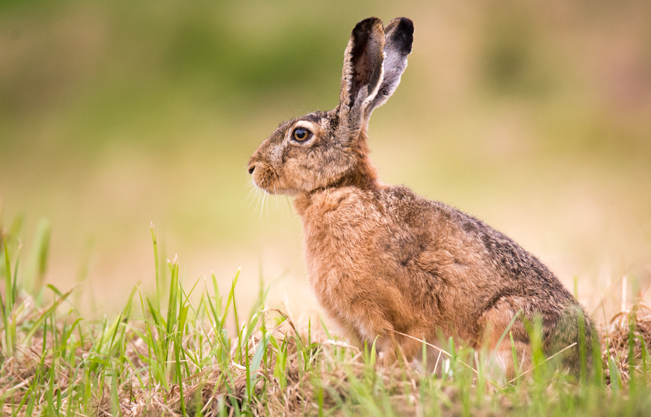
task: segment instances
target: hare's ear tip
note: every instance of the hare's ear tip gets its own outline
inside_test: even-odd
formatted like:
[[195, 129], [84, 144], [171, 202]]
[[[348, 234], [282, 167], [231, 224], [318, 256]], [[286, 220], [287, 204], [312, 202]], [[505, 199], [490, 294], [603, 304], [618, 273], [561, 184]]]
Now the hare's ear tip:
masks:
[[363, 24], [370, 25], [382, 22], [380, 18], [373, 16], [371, 16], [358, 22], [358, 25]]
[[401, 49], [408, 54], [411, 52], [413, 41], [414, 25], [411, 19], [404, 17], [400, 17], [395, 19], [394, 19], [389, 23], [385, 29], [387, 37], [391, 39], [393, 43], [400, 45]]
[[396, 19], [399, 20], [399, 28], [404, 31], [408, 32], [413, 33], [414, 29], [413, 21], [411, 19], [405, 17], [401, 17]]
[[368, 30], [375, 26], [380, 25], [378, 26], [382, 27], [382, 20], [376, 17], [369, 17], [358, 22], [355, 26], [354, 30]]
[[390, 24], [397, 24], [401, 26], [402, 27], [413, 27], [413, 22], [410, 18], [404, 17], [397, 17], [390, 22]]

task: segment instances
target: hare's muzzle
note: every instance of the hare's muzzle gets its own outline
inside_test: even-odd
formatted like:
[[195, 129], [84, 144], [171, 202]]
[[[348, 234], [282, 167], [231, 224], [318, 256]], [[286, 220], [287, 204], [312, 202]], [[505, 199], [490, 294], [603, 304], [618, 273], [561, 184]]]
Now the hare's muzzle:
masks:
[[259, 161], [252, 157], [247, 168], [248, 172], [251, 176], [253, 183], [258, 187], [266, 191], [269, 186], [269, 182], [270, 178], [268, 166], [263, 162]]

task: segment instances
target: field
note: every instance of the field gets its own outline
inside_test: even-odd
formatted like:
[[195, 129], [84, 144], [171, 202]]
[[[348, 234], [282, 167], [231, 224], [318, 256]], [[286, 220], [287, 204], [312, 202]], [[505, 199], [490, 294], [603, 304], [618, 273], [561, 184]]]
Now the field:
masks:
[[[236, 292], [239, 270], [230, 287], [220, 289], [214, 275], [187, 288], [180, 283], [178, 259], [160, 263], [156, 237], [152, 226], [156, 291], [148, 295], [136, 286], [118, 317], [87, 321], [70, 302], [74, 288], [64, 293], [50, 284], [45, 288], [38, 284], [42, 256], [33, 256], [35, 275], [26, 280], [17, 274], [20, 257], [20, 243], [10, 235], [3, 239], [5, 295], [2, 307], [2, 356], [0, 360], [0, 404], [4, 415], [101, 416], [224, 415], [408, 415], [427, 416], [468, 415], [548, 415], [630, 416], [647, 414], [651, 403], [651, 354], [651, 309], [642, 301], [611, 319], [611, 325], [604, 329], [602, 344], [593, 350], [593, 373], [587, 372], [586, 346], [580, 346], [582, 366], [579, 379], [555, 368], [553, 358], [546, 358], [541, 348], [541, 331], [536, 325], [531, 329], [532, 367], [508, 381], [490, 370], [490, 352], [470, 349], [451, 340], [436, 358], [426, 356], [426, 344], [423, 340], [424, 363], [422, 367], [400, 361], [387, 368], [376, 363], [375, 346], [354, 347], [330, 334], [323, 320], [298, 322], [284, 311], [267, 306], [268, 289], [261, 280], [258, 296], [251, 311], [238, 309]], [[442, 375], [433, 375], [423, 370], [428, 360], [442, 363]], [[47, 239], [41, 239], [38, 254], [47, 252]]]
[[[538, 4], [514, 0], [428, 1], [232, 1], [228, 0], [164, 1], [8, 0], [0, 3], [0, 279], [3, 308], [0, 398], [5, 414], [115, 415], [177, 413], [209, 413], [436, 415], [533, 414], [638, 415], [647, 408], [651, 265], [651, 4], [646, 0], [601, 1], [553, 0]], [[372, 347], [359, 350], [346, 344], [321, 314], [306, 279], [299, 217], [292, 211], [291, 198], [266, 196], [252, 188], [246, 166], [249, 156], [282, 120], [336, 106], [344, 47], [354, 23], [373, 14], [387, 21], [399, 15], [413, 18], [415, 25], [414, 49], [399, 89], [370, 121], [371, 157], [386, 183], [406, 184], [420, 194], [460, 208], [508, 235], [550, 267], [603, 330], [601, 371], [581, 382], [554, 370], [541, 356], [534, 371], [508, 384], [485, 370], [491, 356], [452, 343], [437, 360], [447, 360], [445, 376], [429, 376], [402, 362], [387, 370], [376, 365]], [[152, 249], [151, 222], [158, 237]]]

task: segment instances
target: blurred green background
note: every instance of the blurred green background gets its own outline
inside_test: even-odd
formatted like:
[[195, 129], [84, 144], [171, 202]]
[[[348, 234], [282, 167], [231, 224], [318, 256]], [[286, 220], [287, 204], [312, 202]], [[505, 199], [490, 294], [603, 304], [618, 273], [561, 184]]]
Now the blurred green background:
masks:
[[74, 1], [0, 1], [0, 190], [5, 228], [21, 212], [27, 220], [23, 236], [28, 252], [39, 218], [48, 218], [53, 230], [47, 280], [65, 289], [84, 278], [82, 303], [119, 309], [134, 284], [153, 288], [154, 270], [149, 227], [152, 220], [169, 259], [177, 253], [188, 283], [214, 272], [226, 285], [241, 265], [240, 298], [257, 292], [259, 275], [272, 284], [271, 303], [284, 303], [296, 314], [317, 309], [307, 284], [302, 257], [300, 221], [286, 196], [263, 198], [252, 190], [246, 167], [249, 156], [282, 120], [336, 106], [344, 47], [354, 23], [373, 14], [386, 21], [401, 15], [415, 20], [415, 47], [399, 89], [388, 103], [374, 113], [370, 128], [372, 156], [385, 182], [407, 184], [417, 192], [467, 211], [509, 235], [548, 264], [571, 290], [577, 276], [580, 299], [593, 311], [605, 291], [607, 301], [619, 305], [620, 287], [607, 287], [626, 273], [642, 289], [651, 279], [651, 4], [648, 0], [526, 2], [505, 0], [372, 2], [368, 1]]

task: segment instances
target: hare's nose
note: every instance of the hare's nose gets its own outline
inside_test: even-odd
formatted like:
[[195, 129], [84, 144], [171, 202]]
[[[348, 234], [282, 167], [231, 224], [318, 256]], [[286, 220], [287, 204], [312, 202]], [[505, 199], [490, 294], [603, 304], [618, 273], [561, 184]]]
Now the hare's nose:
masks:
[[253, 173], [255, 169], [255, 164], [253, 164], [249, 166], [248, 170], [249, 174], [253, 174]]

